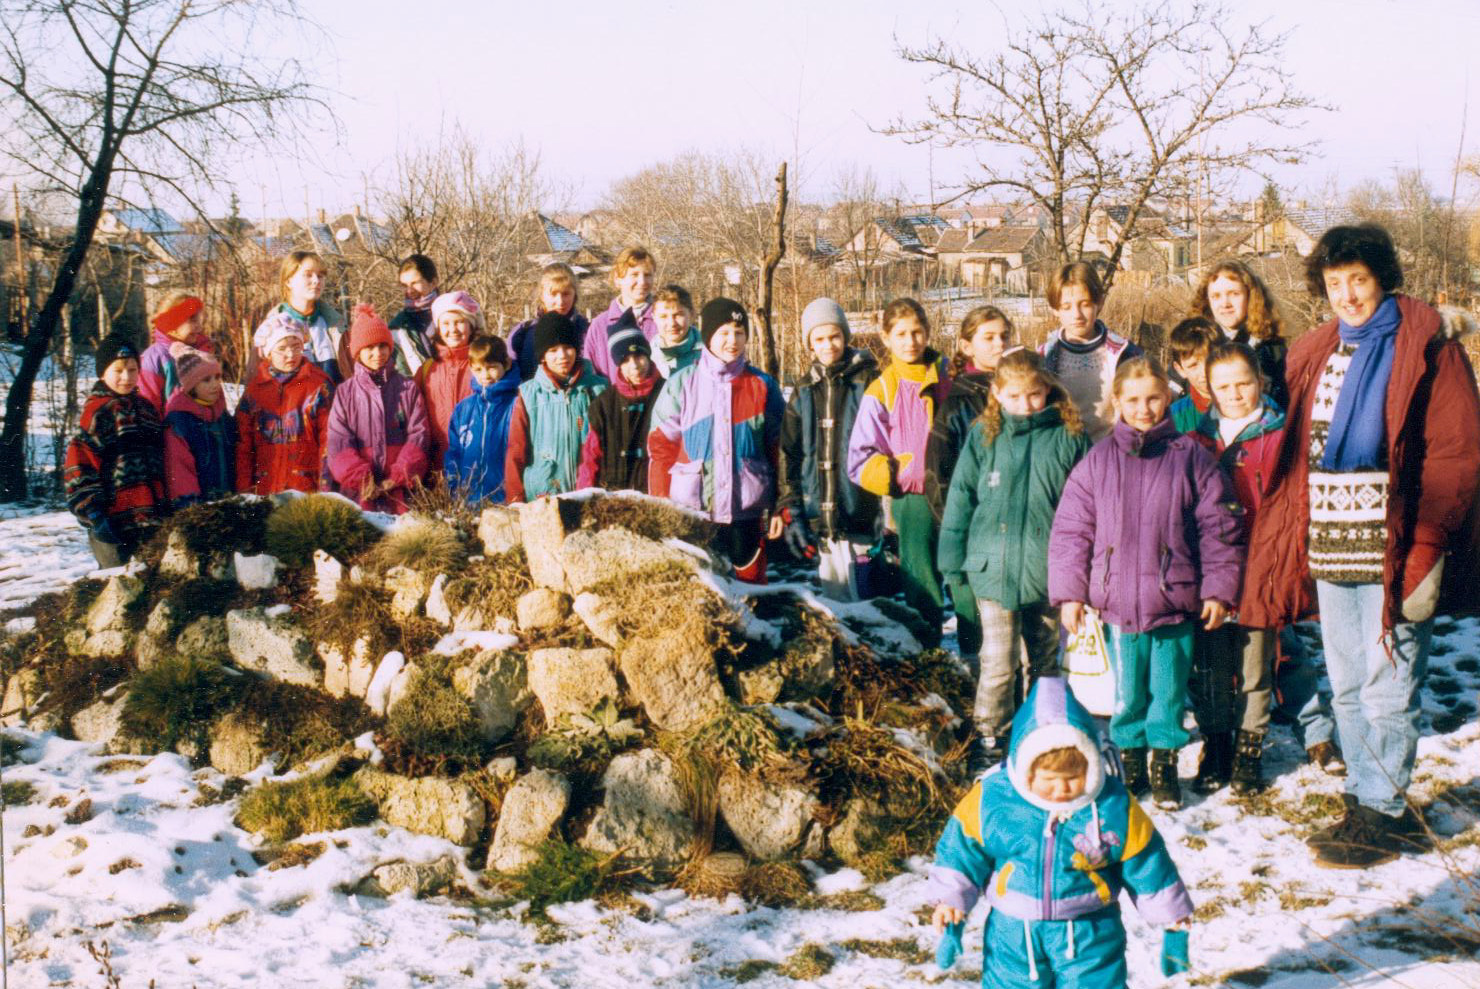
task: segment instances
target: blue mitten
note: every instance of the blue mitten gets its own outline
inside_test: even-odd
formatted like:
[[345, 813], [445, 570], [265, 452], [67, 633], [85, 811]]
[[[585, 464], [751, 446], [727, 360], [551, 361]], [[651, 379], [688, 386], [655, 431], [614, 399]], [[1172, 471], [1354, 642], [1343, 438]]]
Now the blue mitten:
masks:
[[964, 921], [947, 925], [938, 942], [936, 952], [936, 960], [938, 967], [942, 970], [948, 970], [954, 963], [962, 951], [962, 934], [964, 930]]
[[1161, 962], [1161, 971], [1165, 977], [1188, 971], [1190, 967], [1189, 958], [1189, 930], [1169, 928], [1163, 931]]
[[117, 545], [121, 541], [107, 518], [104, 517], [94, 523], [91, 532], [94, 538], [103, 543]]

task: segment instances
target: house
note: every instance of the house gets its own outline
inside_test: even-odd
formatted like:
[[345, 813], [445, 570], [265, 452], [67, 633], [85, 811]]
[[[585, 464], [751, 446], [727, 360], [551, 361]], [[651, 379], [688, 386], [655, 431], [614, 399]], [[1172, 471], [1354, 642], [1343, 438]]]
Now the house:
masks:
[[1039, 226], [995, 225], [986, 228], [972, 238], [967, 230], [947, 230], [935, 247], [942, 267], [965, 287], [996, 290], [1011, 294], [1026, 295], [1039, 288], [1041, 276], [1033, 269], [1048, 253], [1047, 236]]
[[843, 254], [867, 264], [888, 263], [904, 260], [922, 259], [934, 256], [934, 245], [949, 228], [949, 224], [941, 217], [925, 214], [915, 214], [906, 216], [877, 216], [866, 222], [848, 237], [840, 248]]
[[[1191, 261], [1191, 248], [1195, 237], [1167, 216], [1148, 206], [1143, 206], [1137, 215], [1134, 236], [1122, 250], [1118, 266], [1120, 270], [1144, 273], [1148, 275], [1170, 275], [1183, 273]], [[1087, 224], [1076, 224], [1070, 231], [1069, 243], [1082, 243], [1081, 256], [1091, 259], [1102, 258], [1105, 265], [1124, 238], [1124, 229], [1130, 218], [1130, 208], [1124, 205], [1097, 206], [1090, 212]]]
[[578, 277], [608, 271], [612, 260], [605, 250], [549, 216], [533, 211], [527, 218], [523, 234], [526, 255], [530, 262], [541, 267], [553, 263], [562, 262], [571, 266]]
[[1272, 217], [1256, 216], [1254, 228], [1233, 246], [1232, 253], [1261, 256], [1292, 251], [1300, 257], [1308, 256], [1323, 233], [1332, 226], [1355, 223], [1359, 220], [1350, 210], [1343, 208], [1296, 208], [1284, 210]]

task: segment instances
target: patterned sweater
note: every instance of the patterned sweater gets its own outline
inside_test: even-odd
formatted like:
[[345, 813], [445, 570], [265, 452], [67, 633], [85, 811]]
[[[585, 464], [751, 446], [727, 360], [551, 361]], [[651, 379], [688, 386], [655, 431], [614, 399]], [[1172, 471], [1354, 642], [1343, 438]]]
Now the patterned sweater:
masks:
[[1386, 444], [1377, 470], [1328, 473], [1320, 469], [1337, 401], [1357, 347], [1343, 343], [1338, 346], [1321, 373], [1312, 405], [1309, 450], [1309, 567], [1312, 579], [1331, 582], [1356, 583], [1379, 583], [1383, 580], [1389, 476], [1386, 460]]

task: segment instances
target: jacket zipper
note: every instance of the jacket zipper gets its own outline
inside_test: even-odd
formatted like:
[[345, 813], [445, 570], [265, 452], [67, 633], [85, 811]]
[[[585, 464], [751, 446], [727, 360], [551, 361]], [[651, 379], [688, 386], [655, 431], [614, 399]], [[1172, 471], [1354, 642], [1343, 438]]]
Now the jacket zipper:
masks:
[[1042, 873], [1042, 920], [1047, 921], [1053, 920], [1052, 880], [1056, 839], [1056, 831], [1057, 819], [1050, 813], [1047, 827], [1045, 831], [1044, 854]]

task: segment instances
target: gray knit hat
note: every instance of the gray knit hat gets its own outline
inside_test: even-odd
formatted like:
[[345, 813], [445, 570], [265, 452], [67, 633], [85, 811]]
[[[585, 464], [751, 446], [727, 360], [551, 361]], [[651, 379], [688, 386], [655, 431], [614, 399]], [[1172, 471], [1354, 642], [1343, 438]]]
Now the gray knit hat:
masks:
[[802, 332], [804, 343], [809, 342], [811, 331], [818, 326], [835, 325], [841, 329], [845, 343], [851, 341], [851, 331], [844, 310], [835, 300], [825, 297], [814, 299], [804, 310], [801, 319]]

